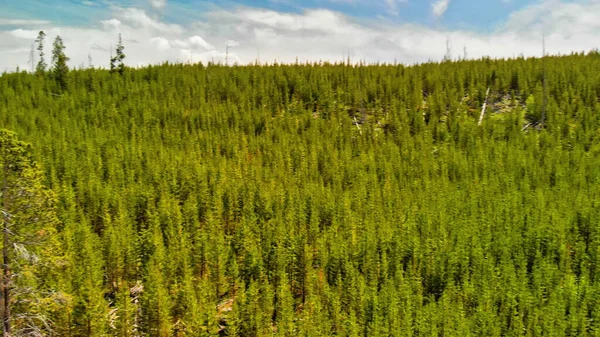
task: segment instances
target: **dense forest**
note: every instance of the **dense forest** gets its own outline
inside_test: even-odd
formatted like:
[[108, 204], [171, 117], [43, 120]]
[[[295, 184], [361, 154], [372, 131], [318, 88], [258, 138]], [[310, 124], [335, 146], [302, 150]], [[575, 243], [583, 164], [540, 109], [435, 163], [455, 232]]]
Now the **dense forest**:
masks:
[[600, 54], [596, 52], [538, 58], [461, 60], [415, 65], [328, 63], [251, 65], [165, 64], [135, 69], [116, 63], [112, 69], [66, 69], [64, 53], [55, 58], [63, 67], [6, 73], [0, 77], [0, 158], [3, 206], [3, 267], [0, 308], [15, 336], [600, 336], [600, 323]]

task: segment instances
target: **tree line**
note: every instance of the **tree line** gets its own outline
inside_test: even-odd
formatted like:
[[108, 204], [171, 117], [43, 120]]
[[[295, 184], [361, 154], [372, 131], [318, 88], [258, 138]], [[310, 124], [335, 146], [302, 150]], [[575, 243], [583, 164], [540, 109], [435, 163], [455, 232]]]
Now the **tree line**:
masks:
[[[62, 91], [66, 90], [67, 84], [67, 76], [69, 69], [67, 63], [70, 59], [65, 52], [66, 48], [60, 35], [57, 35], [53, 43], [52, 52], [52, 63], [50, 69], [50, 77], [54, 79], [59, 89]], [[35, 42], [37, 44], [38, 58], [34, 73], [39, 76], [47, 75], [48, 70], [48, 65], [45, 59], [44, 45], [45, 45], [46, 34], [43, 30], [39, 32]], [[113, 58], [111, 51], [110, 66], [110, 72], [122, 75], [125, 69], [124, 61], [125, 57], [124, 51], [125, 47], [124, 47], [121, 34], [118, 35], [118, 43], [116, 49], [116, 54]], [[32, 56], [30, 61], [33, 67], [34, 60], [33, 57], [33, 46], [32, 49]], [[91, 56], [90, 58], [90, 66], [91, 64]]]

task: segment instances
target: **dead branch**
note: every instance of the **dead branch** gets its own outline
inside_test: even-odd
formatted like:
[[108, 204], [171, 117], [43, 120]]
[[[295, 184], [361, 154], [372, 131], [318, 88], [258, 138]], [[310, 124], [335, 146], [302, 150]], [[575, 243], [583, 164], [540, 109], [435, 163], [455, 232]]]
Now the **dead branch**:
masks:
[[360, 126], [356, 117], [355, 115], [354, 118], [354, 122], [360, 134], [361, 136], [362, 134], [362, 132]]
[[490, 89], [488, 86], [486, 93], [485, 99], [483, 104], [480, 116], [478, 124], [480, 126], [482, 123], [484, 117], [485, 111], [487, 105], [487, 101]]

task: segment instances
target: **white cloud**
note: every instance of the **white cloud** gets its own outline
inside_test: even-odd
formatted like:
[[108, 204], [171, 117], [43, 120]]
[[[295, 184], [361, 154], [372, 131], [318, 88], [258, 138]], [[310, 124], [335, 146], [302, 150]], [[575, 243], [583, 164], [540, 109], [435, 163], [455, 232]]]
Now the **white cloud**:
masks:
[[118, 28], [121, 24], [121, 21], [113, 18], [114, 19], [106, 20], [102, 20], [101, 22], [104, 28], [104, 29], [109, 30]]
[[283, 31], [295, 32], [302, 31], [319, 31], [325, 33], [331, 33], [343, 28], [345, 24], [345, 18], [342, 14], [328, 10], [321, 9], [311, 10], [307, 10], [303, 15], [288, 13], [282, 13], [274, 11], [258, 9], [246, 9], [230, 12], [222, 11], [213, 13], [213, 18], [219, 18], [226, 21], [230, 20], [236, 22], [242, 26], [248, 26], [267, 27]]
[[155, 18], [149, 16], [144, 10], [136, 8], [117, 8], [115, 14], [122, 23], [127, 24], [135, 28], [139, 28], [148, 30], [152, 30], [163, 33], [169, 33], [182, 34], [184, 29], [180, 25], [164, 23]]
[[167, 42], [171, 47], [176, 48], [185, 49], [189, 49], [190, 47], [190, 46], [189, 42], [178, 39], [176, 39], [174, 40], [169, 42], [168, 40]]
[[174, 48], [185, 49], [195, 49], [202, 48], [200, 49], [211, 50], [215, 48], [212, 45], [208, 43], [201, 37], [196, 35], [188, 38], [187, 40], [174, 39], [174, 40], [168, 42], [169, 45]]
[[11, 31], [8, 33], [17, 38], [25, 39], [29, 39], [32, 40], [37, 38], [39, 32], [35, 30], [16, 29]]
[[154, 37], [149, 40], [150, 43], [157, 47], [159, 51], [165, 51], [171, 48], [171, 43], [170, 45], [169, 40], [163, 37]]
[[19, 26], [28, 25], [46, 25], [51, 23], [50, 21], [42, 20], [32, 20], [18, 19], [14, 19], [0, 18], [0, 26], [5, 25], [21, 25]]
[[149, 0], [149, 1], [153, 8], [159, 9], [164, 8], [166, 5], [167, 0]]
[[438, 0], [431, 4], [432, 10], [432, 12], [435, 17], [439, 17], [443, 15], [446, 11], [449, 5], [450, 1], [451, 0]]
[[237, 47], [241, 44], [237, 41], [233, 40], [228, 40], [226, 43], [227, 46], [232, 47]]
[[210, 44], [205, 41], [202, 37], [196, 35], [189, 38], [189, 43], [190, 47], [195, 48], [202, 48], [208, 50], [214, 49], [214, 47]]
[[[543, 31], [546, 36], [546, 46], [549, 53], [567, 53], [600, 47], [600, 1], [568, 1], [551, 0], [527, 7], [511, 14], [501, 26], [491, 33], [482, 33], [463, 30], [441, 30], [414, 24], [397, 24], [388, 22], [362, 21], [328, 10], [310, 10], [295, 14], [241, 7], [230, 10], [219, 10], [206, 13], [203, 20], [185, 26], [167, 23], [139, 9], [125, 8], [114, 8], [112, 18], [101, 22], [99, 28], [52, 27], [46, 30], [48, 37], [46, 55], [50, 54], [51, 40], [59, 33], [63, 39], [73, 67], [87, 62], [88, 52], [92, 55], [94, 65], [107, 67], [109, 62], [110, 49], [116, 47], [117, 39], [116, 29], [121, 33], [125, 42], [126, 63], [132, 66], [159, 63], [167, 60], [172, 62], [225, 61], [225, 46], [230, 45], [229, 62], [253, 63], [260, 53], [261, 61], [295, 62], [296, 58], [300, 61], [341, 61], [350, 52], [352, 61], [391, 62], [415, 63], [441, 59], [446, 52], [447, 37], [456, 51], [466, 46], [469, 56], [475, 58], [486, 56], [499, 57], [540, 56], [542, 51], [541, 42]], [[0, 30], [0, 69], [27, 68], [30, 47], [39, 32], [24, 25], [15, 30]]]

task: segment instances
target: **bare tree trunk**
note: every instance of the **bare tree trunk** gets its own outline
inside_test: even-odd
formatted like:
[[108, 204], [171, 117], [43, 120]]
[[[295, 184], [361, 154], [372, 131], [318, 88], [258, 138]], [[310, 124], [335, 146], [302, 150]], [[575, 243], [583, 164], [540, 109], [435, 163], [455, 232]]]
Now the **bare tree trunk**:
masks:
[[486, 93], [485, 100], [483, 104], [479, 120], [478, 125], [481, 125], [484, 117], [485, 111], [487, 105], [487, 101], [490, 89], [488, 86]]
[[355, 116], [354, 118], [354, 122], [360, 134], [362, 135], [362, 131], [361, 130], [358, 122]]

